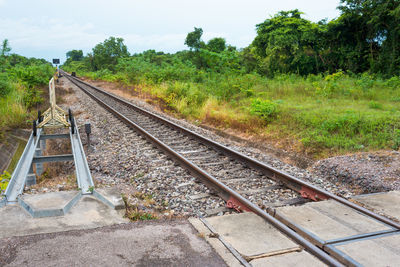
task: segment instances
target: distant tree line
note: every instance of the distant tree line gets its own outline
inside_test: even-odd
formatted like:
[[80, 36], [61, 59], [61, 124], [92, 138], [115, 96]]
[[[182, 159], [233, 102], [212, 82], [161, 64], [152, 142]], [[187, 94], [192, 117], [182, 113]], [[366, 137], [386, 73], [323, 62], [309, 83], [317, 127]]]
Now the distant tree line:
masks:
[[273, 17], [257, 25], [257, 36], [248, 50], [249, 57], [255, 57], [258, 62], [258, 71], [265, 73], [284, 72], [293, 72], [301, 74], [316, 73], [328, 71], [333, 72], [339, 69], [356, 73], [368, 71], [390, 75], [398, 75], [400, 71], [400, 1], [394, 0], [377, 1], [373, 0], [342, 0], [339, 8], [341, 12], [340, 17], [329, 22], [325, 20], [314, 23], [300, 17], [302, 13], [297, 10], [279, 13]]
[[[293, 73], [304, 75], [322, 73], [332, 73], [341, 70], [350, 73], [362, 73], [367, 71], [385, 76], [400, 75], [400, 0], [394, 0], [378, 1], [374, 0], [342, 0], [338, 9], [342, 12], [339, 17], [331, 21], [323, 20], [316, 23], [303, 18], [300, 10], [282, 11], [261, 23], [256, 25], [257, 35], [252, 43], [247, 47], [239, 50], [235, 47], [227, 44], [224, 38], [217, 37], [210, 40], [206, 43], [201, 39], [203, 32], [202, 28], [196, 28], [186, 36], [185, 43], [191, 50], [181, 51], [172, 55], [154, 51], [152, 58], [156, 64], [164, 61], [173, 64], [177, 61], [185, 62], [194, 65], [198, 69], [207, 71], [248, 73], [255, 72], [267, 76], [272, 76], [277, 73]], [[102, 43], [97, 44], [88, 55], [83, 56], [82, 50], [73, 50], [68, 52], [65, 66], [74, 61], [82, 62], [80, 66], [89, 71], [97, 71], [103, 69], [115, 71], [119, 59], [133, 57], [141, 57], [141, 54], [130, 55], [122, 38], [111, 37]]]

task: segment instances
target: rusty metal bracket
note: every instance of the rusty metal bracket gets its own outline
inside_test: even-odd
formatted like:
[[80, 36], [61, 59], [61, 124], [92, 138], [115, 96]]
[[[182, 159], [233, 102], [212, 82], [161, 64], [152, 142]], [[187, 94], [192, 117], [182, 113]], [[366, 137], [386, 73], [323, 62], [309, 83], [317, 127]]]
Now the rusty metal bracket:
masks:
[[251, 210], [245, 205], [235, 198], [231, 196], [230, 197], [227, 202], [226, 205], [227, 208], [234, 209], [239, 212], [244, 212], [242, 211], [251, 212], [253, 211]]
[[329, 199], [329, 197], [325, 195], [321, 194], [317, 192], [312, 189], [305, 186], [302, 186], [301, 190], [299, 192], [303, 198], [312, 199], [310, 200], [316, 201], [325, 200]]

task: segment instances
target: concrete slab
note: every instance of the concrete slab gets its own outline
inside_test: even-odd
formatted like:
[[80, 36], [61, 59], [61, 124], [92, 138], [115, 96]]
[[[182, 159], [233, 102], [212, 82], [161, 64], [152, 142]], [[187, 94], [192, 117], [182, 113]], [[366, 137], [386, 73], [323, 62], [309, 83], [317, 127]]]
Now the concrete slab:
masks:
[[327, 201], [311, 202], [301, 206], [290, 206], [278, 208], [277, 210], [290, 220], [324, 240], [328, 240], [341, 238], [360, 234], [376, 232], [386, 230], [390, 230], [391, 228], [375, 220], [369, 218], [343, 205], [332, 200], [325, 200]]
[[198, 235], [204, 238], [214, 249], [222, 258], [228, 266], [233, 267], [241, 267], [243, 266], [234, 256], [223, 244], [219, 239], [214, 237], [210, 237], [211, 231], [197, 218], [189, 218], [189, 221], [192, 225], [198, 232]]
[[34, 195], [26, 194], [22, 195], [21, 198], [28, 204], [32, 207], [36, 209], [57, 209], [61, 208], [61, 209], [73, 198], [78, 194], [78, 191], [63, 191], [61, 192], [52, 192], [40, 194], [32, 194]]
[[18, 201], [20, 205], [34, 217], [44, 217], [59, 216], [63, 215], [68, 212], [71, 207], [80, 199], [81, 195], [80, 191], [65, 191], [61, 192], [52, 192], [40, 194], [35, 194], [31, 195], [27, 194], [18, 197]]
[[56, 217], [34, 218], [18, 205], [7, 205], [1, 208], [0, 209], [1, 226], [0, 229], [0, 238], [15, 236], [21, 236], [31, 234], [59, 232], [69, 230], [94, 228], [109, 225], [123, 223], [127, 222], [128, 220], [122, 217], [122, 213], [112, 209], [94, 197], [89, 195], [84, 195], [78, 202], [68, 213], [63, 216]]
[[207, 218], [206, 220], [215, 230], [221, 236], [233, 247], [241, 254], [247, 256], [252, 256], [270, 252], [299, 247], [298, 245], [282, 234], [260, 217], [252, 213], [243, 213], [239, 214], [234, 214]]
[[284, 267], [302, 266], [307, 267], [311, 266], [315, 267], [324, 266], [328, 266], [310, 254], [304, 251], [300, 252], [295, 252], [279, 255], [252, 260], [251, 263], [253, 267], [275, 266]]
[[354, 199], [359, 202], [371, 208], [375, 211], [379, 213], [385, 214], [393, 218], [400, 220], [400, 191], [392, 191], [390, 192], [384, 193], [370, 194], [355, 196]]
[[0, 261], [0, 266], [22, 266], [26, 265], [39, 266], [80, 266], [84, 265], [91, 266], [227, 266], [205, 240], [199, 236], [187, 220], [173, 220], [171, 221], [146, 221], [110, 226], [89, 230], [83, 230], [0, 239], [0, 250], [1, 254]]
[[[354, 242], [349, 242], [339, 245], [334, 246], [342, 252], [348, 255], [353, 259], [364, 266], [399, 266], [400, 262], [400, 233], [395, 235], [388, 235], [383, 237], [367, 239]], [[371, 253], [366, 253], [367, 250]]]
[[92, 194], [104, 203], [112, 208], [117, 210], [124, 209], [125, 205], [120, 192], [115, 188], [98, 188], [100, 189], [95, 189]]
[[0, 198], [0, 208], [4, 206], [5, 204], [6, 206], [6, 198]]

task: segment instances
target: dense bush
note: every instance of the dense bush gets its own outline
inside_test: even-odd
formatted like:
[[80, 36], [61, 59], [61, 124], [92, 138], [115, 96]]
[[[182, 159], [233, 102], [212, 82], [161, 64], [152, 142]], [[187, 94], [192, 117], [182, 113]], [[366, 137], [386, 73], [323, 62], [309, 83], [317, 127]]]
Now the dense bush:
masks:
[[12, 86], [8, 79], [8, 75], [5, 73], [0, 73], [0, 97], [3, 97], [10, 93], [11, 89], [12, 91]]
[[4, 55], [0, 56], [0, 139], [2, 139], [6, 130], [10, 128], [25, 126], [29, 118], [33, 118], [33, 114], [28, 109], [43, 101], [41, 96], [42, 88], [47, 85], [54, 72], [54, 69], [51, 64], [41, 59], [27, 58], [14, 54], [9, 55]]
[[251, 102], [250, 111], [252, 114], [260, 116], [263, 119], [268, 122], [275, 118], [278, 112], [278, 104], [269, 100], [263, 100], [258, 98], [256, 99], [255, 99]]

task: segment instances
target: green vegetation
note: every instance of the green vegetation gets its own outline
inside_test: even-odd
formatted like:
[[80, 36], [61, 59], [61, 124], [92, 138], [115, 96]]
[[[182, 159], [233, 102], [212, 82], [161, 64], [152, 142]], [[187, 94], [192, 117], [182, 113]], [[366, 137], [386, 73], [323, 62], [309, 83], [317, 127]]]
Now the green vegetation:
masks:
[[287, 148], [288, 143], [296, 149], [308, 152], [317, 157], [351, 151], [398, 148], [400, 144], [400, 41], [400, 2], [392, 0], [383, 2], [342, 0], [340, 17], [330, 22], [322, 21], [315, 23], [302, 18], [299, 10], [283, 11], [257, 25], [257, 36], [249, 47], [239, 50], [225, 42], [224, 38], [215, 38], [205, 43], [202, 38], [203, 29], [196, 28], [186, 36], [185, 43], [190, 49], [171, 54], [149, 50], [139, 54], [129, 55], [122, 39], [110, 38], [97, 45], [89, 55], [73, 60], [71, 51], [67, 53], [68, 60], [62, 68], [90, 78], [120, 83], [131, 89], [131, 93], [141, 96], [151, 97], [168, 110], [186, 118], [222, 128], [231, 128], [243, 133], [277, 141]]
[[0, 175], [0, 196], [4, 193], [6, 189], [11, 178], [10, 172], [9, 174], [7, 171], [4, 171], [3, 174]]
[[[124, 202], [125, 206], [125, 213], [124, 217], [125, 217], [132, 221], [145, 220], [149, 220], [158, 219], [158, 217], [154, 214], [145, 211], [141, 209], [136, 205], [134, 205], [130, 204], [126, 195], [122, 194], [122, 198]], [[153, 199], [147, 195], [137, 192], [139, 194], [135, 194], [137, 198], [146, 200]]]
[[26, 145], [26, 142], [21, 140], [18, 140], [18, 146], [10, 163], [7, 169], [8, 172], [11, 173], [13, 172], [24, 150]]
[[48, 62], [43, 59], [28, 58], [15, 54], [8, 54], [11, 50], [7, 39], [3, 41], [0, 52], [0, 140], [4, 137], [4, 133], [9, 129], [17, 127], [27, 126], [28, 121], [33, 119], [36, 111], [29, 111], [42, 102], [41, 93], [40, 88], [47, 84], [54, 72], [54, 68]]

